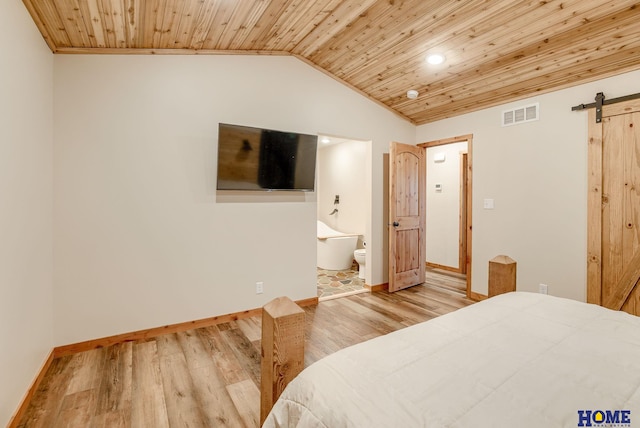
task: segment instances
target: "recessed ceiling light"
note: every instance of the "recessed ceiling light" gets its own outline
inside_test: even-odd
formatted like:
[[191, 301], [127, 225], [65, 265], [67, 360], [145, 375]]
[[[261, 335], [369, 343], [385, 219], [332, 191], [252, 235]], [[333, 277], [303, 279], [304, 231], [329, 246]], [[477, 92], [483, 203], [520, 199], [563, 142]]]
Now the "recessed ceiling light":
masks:
[[436, 65], [442, 64], [444, 62], [445, 58], [443, 55], [439, 54], [431, 54], [427, 56], [427, 61], [429, 64]]
[[416, 99], [420, 93], [416, 90], [411, 89], [413, 90], [408, 90], [406, 96], [407, 94], [407, 98], [412, 99]]

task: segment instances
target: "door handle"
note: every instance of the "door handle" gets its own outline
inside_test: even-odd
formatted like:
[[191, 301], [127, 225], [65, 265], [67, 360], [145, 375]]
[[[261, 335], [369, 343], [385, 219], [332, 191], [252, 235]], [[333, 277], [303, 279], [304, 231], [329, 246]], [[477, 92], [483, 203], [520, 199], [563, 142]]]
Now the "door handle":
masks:
[[393, 223], [393, 227], [397, 227], [399, 226], [399, 222], [395, 221]]

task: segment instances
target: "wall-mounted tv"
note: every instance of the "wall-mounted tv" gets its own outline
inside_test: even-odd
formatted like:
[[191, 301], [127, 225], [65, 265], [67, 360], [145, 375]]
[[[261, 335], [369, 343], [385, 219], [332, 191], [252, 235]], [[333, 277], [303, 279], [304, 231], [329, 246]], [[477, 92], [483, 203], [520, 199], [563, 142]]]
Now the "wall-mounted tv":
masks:
[[218, 135], [217, 190], [263, 190], [270, 191], [279, 190], [314, 191], [317, 142], [317, 136], [236, 125], [220, 123]]

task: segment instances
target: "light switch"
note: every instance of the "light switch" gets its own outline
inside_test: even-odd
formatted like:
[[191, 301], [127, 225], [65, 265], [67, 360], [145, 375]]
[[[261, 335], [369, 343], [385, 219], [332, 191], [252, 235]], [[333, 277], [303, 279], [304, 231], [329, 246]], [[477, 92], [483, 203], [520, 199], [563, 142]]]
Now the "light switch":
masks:
[[484, 209], [494, 209], [494, 199], [484, 199]]

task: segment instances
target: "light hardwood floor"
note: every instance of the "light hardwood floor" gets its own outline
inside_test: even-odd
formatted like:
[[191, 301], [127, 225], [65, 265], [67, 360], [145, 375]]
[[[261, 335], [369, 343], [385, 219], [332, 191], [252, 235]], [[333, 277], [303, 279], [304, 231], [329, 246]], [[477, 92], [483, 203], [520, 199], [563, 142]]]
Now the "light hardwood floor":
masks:
[[[257, 427], [259, 415], [260, 348], [261, 324], [259, 316], [214, 326], [161, 336], [144, 341], [130, 342], [59, 358], [54, 360], [19, 426], [28, 427]], [[305, 366], [343, 348], [438, 316], [473, 303], [463, 296], [464, 280], [441, 271], [428, 270], [427, 284], [390, 294], [386, 292], [368, 293], [326, 301], [306, 308]]]

